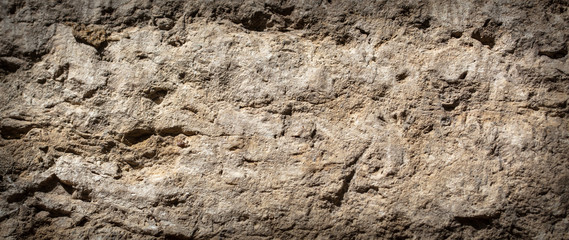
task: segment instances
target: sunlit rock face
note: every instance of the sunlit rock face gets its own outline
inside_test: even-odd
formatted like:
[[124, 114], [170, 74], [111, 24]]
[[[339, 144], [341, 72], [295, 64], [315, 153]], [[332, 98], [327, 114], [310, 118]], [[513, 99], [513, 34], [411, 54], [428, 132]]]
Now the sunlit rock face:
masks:
[[300, 0], [168, 1], [121, 0], [115, 1], [83, 1], [3, 0], [0, 9], [0, 238], [5, 239], [353, 239], [565, 239], [569, 238], [569, 66], [567, 54], [569, 37], [569, 3], [561, 1], [304, 1]]

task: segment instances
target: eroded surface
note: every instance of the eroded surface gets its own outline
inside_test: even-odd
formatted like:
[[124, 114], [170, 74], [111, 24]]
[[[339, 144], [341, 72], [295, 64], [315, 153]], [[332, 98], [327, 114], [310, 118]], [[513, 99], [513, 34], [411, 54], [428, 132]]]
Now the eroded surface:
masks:
[[423, 2], [383, 2], [293, 1], [151, 2], [127, 0], [78, 2], [4, 1], [1, 14], [0, 158], [1, 162], [0, 234], [2, 238], [167, 238], [171, 239], [212, 238], [413, 238], [568, 238], [569, 154], [569, 66], [567, 58], [569, 12], [567, 3]]

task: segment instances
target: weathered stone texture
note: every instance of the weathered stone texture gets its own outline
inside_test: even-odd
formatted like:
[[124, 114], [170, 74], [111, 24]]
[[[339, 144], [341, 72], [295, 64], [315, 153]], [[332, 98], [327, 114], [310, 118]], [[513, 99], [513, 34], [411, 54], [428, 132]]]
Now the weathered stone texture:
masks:
[[569, 66], [567, 52], [569, 41], [569, 5], [567, 1], [304, 1], [300, 0], [166, 1], [125, 0], [111, 1], [88, 1], [2, 0], [0, 10], [0, 239], [199, 239], [222, 238], [251, 239], [346, 239], [399, 238], [440, 239], [569, 239]]

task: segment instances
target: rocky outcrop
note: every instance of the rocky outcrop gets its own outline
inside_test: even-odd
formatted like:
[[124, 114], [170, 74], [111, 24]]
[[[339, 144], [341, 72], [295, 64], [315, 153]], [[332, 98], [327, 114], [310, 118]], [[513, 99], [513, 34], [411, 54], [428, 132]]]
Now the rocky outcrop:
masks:
[[569, 34], [569, 4], [565, 1], [325, 1], [157, 1], [133, 0], [107, 1], [6, 1], [0, 6], [0, 237], [5, 239], [98, 238], [124, 239], [297, 238], [343, 239], [348, 238], [567, 239], [569, 230], [569, 67], [567, 53]]

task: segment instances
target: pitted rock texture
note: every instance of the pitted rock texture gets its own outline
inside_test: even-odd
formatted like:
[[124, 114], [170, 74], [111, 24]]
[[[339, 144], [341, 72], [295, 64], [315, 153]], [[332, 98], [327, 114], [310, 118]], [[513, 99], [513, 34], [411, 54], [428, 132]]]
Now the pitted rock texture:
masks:
[[569, 239], [569, 66], [567, 54], [569, 35], [569, 4], [565, 1], [303, 1], [299, 0], [185, 1], [78, 1], [2, 0], [0, 10], [0, 239], [273, 239], [407, 239]]

